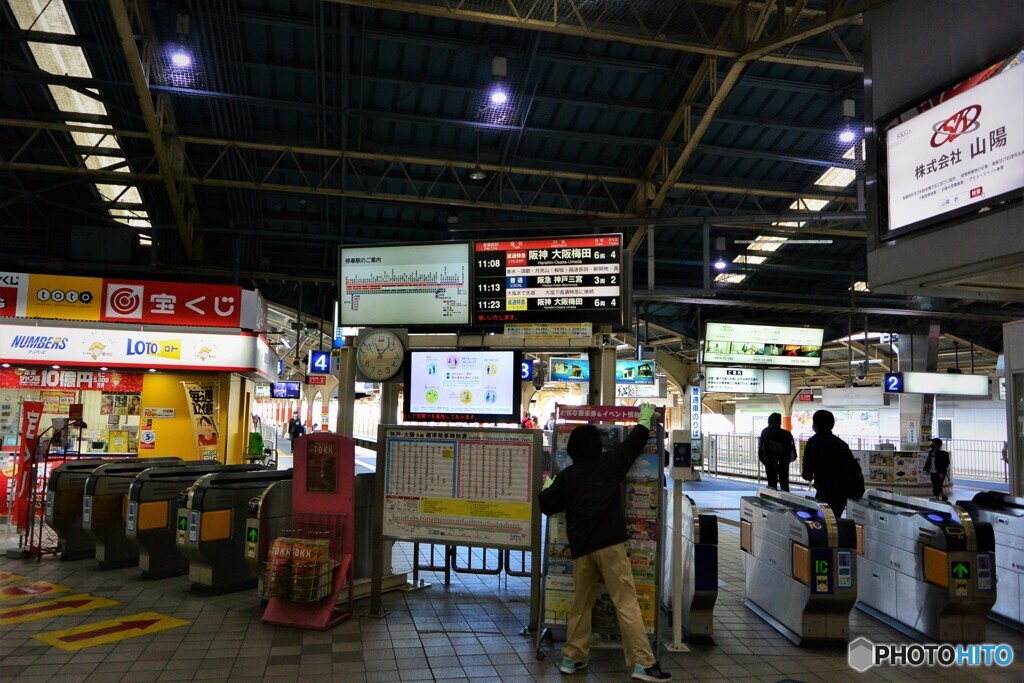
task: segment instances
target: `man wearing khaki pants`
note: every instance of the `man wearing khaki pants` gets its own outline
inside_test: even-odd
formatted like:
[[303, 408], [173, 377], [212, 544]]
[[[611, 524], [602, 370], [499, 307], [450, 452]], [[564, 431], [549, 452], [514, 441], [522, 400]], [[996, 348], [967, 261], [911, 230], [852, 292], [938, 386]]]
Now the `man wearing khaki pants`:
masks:
[[643, 681], [670, 681], [671, 674], [661, 671], [647, 640], [625, 544], [628, 537], [620, 490], [628, 471], [647, 442], [651, 426], [658, 417], [652, 404], [643, 404], [640, 408], [638, 423], [622, 444], [603, 452], [600, 430], [592, 425], [580, 425], [570, 435], [566, 449], [574, 463], [546, 482], [539, 498], [541, 512], [550, 515], [565, 511], [567, 532], [574, 565], [574, 599], [568, 615], [568, 636], [562, 650], [563, 660], [559, 667], [562, 673], [571, 674], [586, 667], [591, 637], [591, 617], [597, 594], [599, 577], [603, 577], [616, 611], [627, 665], [633, 666], [632, 679]]

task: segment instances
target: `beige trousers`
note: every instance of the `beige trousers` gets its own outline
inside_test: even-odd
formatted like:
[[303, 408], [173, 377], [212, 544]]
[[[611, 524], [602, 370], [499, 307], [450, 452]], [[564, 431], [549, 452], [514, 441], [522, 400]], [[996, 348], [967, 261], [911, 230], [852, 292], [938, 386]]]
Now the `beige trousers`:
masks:
[[567, 626], [568, 630], [567, 639], [562, 649], [563, 656], [581, 662], [587, 662], [591, 641], [592, 629], [591, 618], [597, 595], [599, 576], [603, 578], [616, 610], [626, 663], [629, 667], [639, 663], [646, 668], [654, 663], [655, 659], [645, 632], [630, 564], [626, 552], [625, 542], [595, 551], [574, 560], [574, 599], [568, 615]]

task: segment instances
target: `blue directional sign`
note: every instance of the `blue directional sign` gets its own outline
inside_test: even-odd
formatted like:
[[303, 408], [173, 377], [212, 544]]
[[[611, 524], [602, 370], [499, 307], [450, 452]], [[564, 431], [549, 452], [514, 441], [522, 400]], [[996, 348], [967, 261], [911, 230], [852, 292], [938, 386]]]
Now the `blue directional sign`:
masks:
[[521, 380], [526, 381], [532, 381], [533, 377], [533, 360], [523, 360], [521, 363]]
[[884, 377], [884, 393], [903, 393], [904, 389], [903, 377], [902, 373], [886, 373]]
[[331, 367], [331, 355], [329, 351], [322, 351], [310, 350], [308, 360], [308, 374], [329, 374]]

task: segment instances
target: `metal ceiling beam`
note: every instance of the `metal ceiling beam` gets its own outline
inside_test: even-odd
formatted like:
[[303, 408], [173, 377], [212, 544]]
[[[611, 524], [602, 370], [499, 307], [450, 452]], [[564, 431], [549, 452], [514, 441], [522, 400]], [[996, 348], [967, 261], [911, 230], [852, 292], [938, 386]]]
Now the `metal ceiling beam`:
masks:
[[[488, 24], [567, 35], [582, 38], [623, 43], [673, 51], [736, 59], [741, 58], [742, 54], [734, 50], [687, 42], [675, 41], [665, 37], [643, 35], [644, 28], [637, 24], [635, 34], [590, 26], [580, 19], [578, 13], [573, 12], [574, 4], [565, 0], [553, 0], [562, 10], [552, 19], [535, 18], [532, 13], [539, 3], [535, 3], [524, 13], [519, 13], [514, 2], [505, 3], [506, 13], [499, 8], [483, 10], [465, 8], [463, 0], [442, 0], [439, 4], [410, 0], [330, 0], [338, 3], [396, 12], [400, 12], [445, 19]], [[773, 49], [766, 49], [758, 58], [774, 62], [806, 67], [858, 72], [863, 71], [863, 67], [844, 62], [768, 54]]]
[[[132, 80], [148, 134], [148, 138], [153, 147], [160, 173], [185, 252], [191, 263], [196, 257], [193, 236], [193, 223], [198, 215], [194, 199], [189, 197], [178, 184], [175, 167], [164, 139], [165, 132], [173, 137], [175, 130], [163, 130], [171, 124], [167, 118], [157, 113], [148, 86], [146, 68], [136, 42], [132, 16], [141, 22], [145, 21], [141, 15], [149, 10], [136, 0], [111, 0], [110, 5], [116, 29]], [[156, 40], [151, 33], [142, 32], [142, 40], [147, 41]], [[129, 12], [128, 3], [133, 11]]]

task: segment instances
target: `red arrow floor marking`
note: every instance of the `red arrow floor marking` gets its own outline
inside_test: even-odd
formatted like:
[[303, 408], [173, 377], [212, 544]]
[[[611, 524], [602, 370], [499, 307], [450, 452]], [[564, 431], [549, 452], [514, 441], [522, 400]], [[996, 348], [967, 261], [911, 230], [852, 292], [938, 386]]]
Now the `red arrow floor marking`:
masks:
[[82, 641], [106, 635], [135, 629], [144, 630], [159, 622], [159, 619], [150, 619], [148, 620], [127, 621], [108, 627], [99, 629], [61, 637], [58, 640], [69, 643]]
[[4, 619], [64, 609], [73, 609], [87, 605], [93, 602], [92, 598], [87, 599], [70, 600], [59, 600], [51, 604], [35, 607], [25, 607], [4, 611], [0, 614], [0, 618]]
[[16, 586], [3, 589], [4, 594], [15, 596], [18, 595], [38, 595], [52, 590], [52, 588], [48, 586], [37, 586], [27, 585], [25, 586]]

